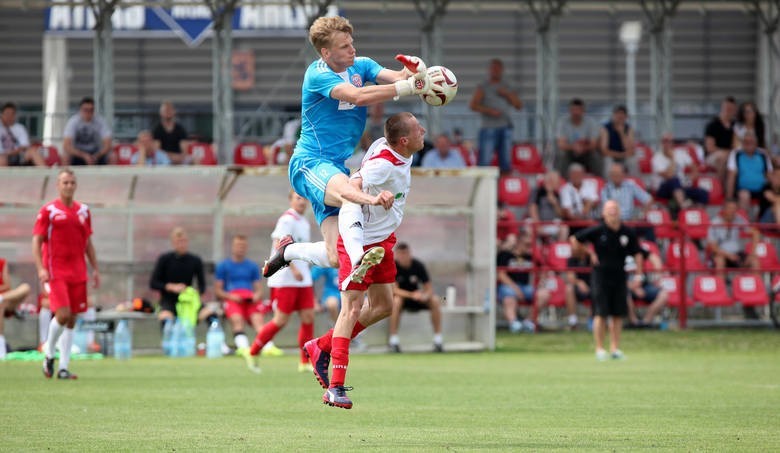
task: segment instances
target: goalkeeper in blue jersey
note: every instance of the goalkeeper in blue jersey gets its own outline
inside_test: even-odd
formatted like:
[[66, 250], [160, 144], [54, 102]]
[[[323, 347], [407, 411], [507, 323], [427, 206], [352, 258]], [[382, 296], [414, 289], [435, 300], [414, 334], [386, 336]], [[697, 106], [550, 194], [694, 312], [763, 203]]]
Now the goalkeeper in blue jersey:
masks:
[[289, 163], [288, 175], [295, 192], [310, 200], [314, 214], [323, 234], [324, 241], [315, 243], [294, 243], [291, 237], [281, 239], [272, 256], [263, 266], [263, 276], [268, 277], [296, 258], [323, 267], [338, 267], [337, 238], [341, 235], [353, 266], [350, 280], [360, 282], [368, 268], [382, 260], [381, 250], [363, 251], [363, 216], [360, 205], [375, 205], [389, 209], [394, 201], [393, 194], [385, 191], [375, 195], [366, 194], [349, 185], [348, 180], [349, 172], [344, 163], [352, 154], [359, 141], [365, 126], [367, 106], [406, 96], [427, 93], [433, 81], [426, 73], [426, 66], [418, 57], [399, 55], [395, 58], [405, 66], [401, 71], [386, 69], [370, 58], [357, 56], [352, 37], [353, 27], [344, 17], [321, 17], [314, 22], [309, 31], [309, 40], [320, 56], [305, 72], [302, 89], [301, 134]]

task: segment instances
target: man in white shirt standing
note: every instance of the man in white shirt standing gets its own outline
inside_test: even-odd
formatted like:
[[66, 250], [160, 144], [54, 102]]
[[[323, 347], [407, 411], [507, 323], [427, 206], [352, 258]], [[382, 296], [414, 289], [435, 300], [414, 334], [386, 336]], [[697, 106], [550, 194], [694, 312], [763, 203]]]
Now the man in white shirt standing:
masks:
[[[287, 323], [291, 314], [297, 310], [301, 323], [297, 339], [301, 350], [301, 359], [299, 363], [299, 372], [310, 369], [307, 358], [302, 349], [305, 343], [313, 338], [314, 306], [314, 292], [309, 264], [305, 261], [293, 260], [286, 266], [267, 279], [275, 316], [258, 333], [250, 348], [250, 359], [248, 364], [251, 370], [257, 372], [259, 368], [256, 363], [256, 359], [263, 348]], [[307, 200], [291, 190], [289, 194], [290, 207], [279, 219], [271, 235], [275, 248], [283, 237], [290, 236], [297, 242], [310, 242], [310, 225], [308, 219], [303, 216], [307, 205]]]
[[[350, 340], [367, 327], [391, 315], [396, 268], [393, 256], [393, 247], [396, 242], [395, 231], [401, 223], [411, 181], [410, 169], [413, 154], [422, 149], [425, 130], [411, 113], [403, 112], [390, 117], [385, 124], [385, 137], [374, 142], [366, 153], [361, 167], [350, 179], [350, 185], [372, 196], [386, 190], [394, 194], [395, 203], [387, 210], [381, 206], [363, 205], [364, 225], [364, 250], [378, 249], [383, 252], [381, 260], [367, 271], [362, 281], [358, 282], [349, 279], [351, 261], [341, 240], [338, 245], [340, 262], [339, 277], [341, 288], [342, 306], [335, 327], [321, 337], [307, 342], [304, 349], [314, 369], [315, 376], [326, 391], [322, 398], [324, 403], [347, 409], [352, 408], [352, 401], [345, 395], [350, 388], [344, 386], [349, 358]], [[329, 378], [327, 369], [333, 357], [333, 375]], [[370, 304], [362, 303], [367, 292]]]
[[2, 106], [2, 110], [0, 114], [0, 166], [12, 166], [27, 165], [46, 166], [45, 161], [38, 152], [37, 147], [30, 146], [28, 134], [24, 126], [16, 122], [16, 116], [17, 108], [14, 103], [8, 102]]

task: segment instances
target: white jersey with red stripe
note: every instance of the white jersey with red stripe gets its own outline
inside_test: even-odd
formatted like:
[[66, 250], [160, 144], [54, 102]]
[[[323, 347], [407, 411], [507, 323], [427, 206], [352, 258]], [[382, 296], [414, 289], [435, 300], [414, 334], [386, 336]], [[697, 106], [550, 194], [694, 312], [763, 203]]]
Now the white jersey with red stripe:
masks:
[[[274, 229], [271, 235], [272, 239], [278, 240], [287, 235], [291, 235], [296, 242], [310, 242], [310, 223], [304, 216], [292, 209], [288, 209], [278, 220]], [[299, 260], [293, 260], [292, 263], [304, 278], [301, 280], [296, 280], [290, 268], [288, 267], [283, 268], [267, 279], [267, 286], [270, 288], [289, 287], [301, 287], [312, 286], [311, 272], [307, 262]]]
[[410, 170], [412, 161], [411, 157], [407, 158], [392, 150], [384, 137], [378, 139], [370, 146], [363, 159], [360, 169], [351, 178], [362, 177], [362, 188], [364, 192], [373, 195], [377, 195], [384, 190], [391, 192], [395, 198], [394, 204], [389, 211], [380, 206], [363, 205], [364, 225], [364, 244], [370, 244], [379, 243], [391, 235], [401, 224], [407, 196], [410, 188], [411, 178]]

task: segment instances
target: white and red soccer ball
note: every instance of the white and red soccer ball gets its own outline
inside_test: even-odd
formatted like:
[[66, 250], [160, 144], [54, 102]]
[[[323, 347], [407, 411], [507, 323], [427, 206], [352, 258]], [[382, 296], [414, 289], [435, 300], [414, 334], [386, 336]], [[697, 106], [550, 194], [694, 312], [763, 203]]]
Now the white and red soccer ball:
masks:
[[429, 92], [420, 95], [423, 101], [432, 106], [442, 106], [452, 101], [456, 95], [458, 86], [457, 80], [453, 72], [442, 66], [432, 66], [427, 69], [427, 74], [431, 81], [431, 87]]

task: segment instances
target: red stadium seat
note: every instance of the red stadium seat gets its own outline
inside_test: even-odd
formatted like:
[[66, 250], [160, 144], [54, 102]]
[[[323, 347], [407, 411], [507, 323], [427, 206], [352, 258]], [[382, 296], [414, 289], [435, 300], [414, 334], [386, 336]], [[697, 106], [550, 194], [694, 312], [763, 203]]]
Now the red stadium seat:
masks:
[[597, 196], [601, 197], [601, 192], [605, 185], [604, 179], [598, 176], [594, 175], [587, 175], [583, 180], [583, 186], [587, 184], [588, 185], [595, 185], [595, 192]]
[[457, 146], [457, 147], [463, 159], [467, 166], [473, 166], [477, 165], [476, 156], [474, 151], [470, 150], [464, 146]]
[[62, 160], [58, 150], [55, 146], [45, 146], [41, 145], [38, 149], [41, 156], [49, 167], [62, 165]]
[[[771, 288], [778, 288], [780, 285], [780, 275], [776, 275], [773, 279], [771, 283]], [[780, 301], [780, 291], [776, 291], [778, 292], [774, 292], [774, 297], [775, 301]]]
[[545, 288], [550, 291], [550, 295], [549, 306], [556, 307], [564, 307], [566, 302], [565, 297], [565, 282], [561, 277], [556, 275], [557, 276], [545, 278], [544, 287]]
[[523, 206], [527, 205], [530, 197], [531, 190], [528, 182], [525, 178], [513, 176], [506, 176], [499, 179], [499, 191], [498, 195], [499, 201], [511, 206]]
[[238, 165], [257, 166], [261, 166], [267, 164], [261, 145], [256, 143], [239, 143], [234, 150], [234, 164]]
[[637, 155], [639, 171], [643, 174], [652, 174], [652, 167], [651, 163], [653, 155], [653, 150], [646, 144], [639, 143], [635, 145], [636, 156]]
[[547, 256], [546, 262], [554, 271], [562, 271], [566, 269], [567, 265], [567, 261], [571, 256], [571, 244], [568, 242], [554, 242], [547, 247], [546, 258]]
[[626, 176], [626, 179], [632, 181], [639, 187], [643, 190], [647, 190], [644, 180], [638, 177], [632, 176]]
[[[773, 243], [769, 241], [759, 241], [755, 246], [755, 254], [758, 260], [760, 268], [765, 268], [780, 267], [780, 259], [778, 259], [777, 251]], [[752, 242], [746, 244], [746, 253], [749, 254], [754, 251], [754, 246]]]
[[694, 183], [695, 187], [696, 187], [709, 191], [709, 199], [708, 204], [713, 205], [721, 205], [724, 203], [725, 199], [722, 183], [717, 176], [704, 175], [697, 178], [697, 179]]
[[739, 302], [744, 306], [761, 306], [769, 304], [769, 296], [762, 278], [758, 275], [741, 274], [734, 277], [732, 284], [732, 292], [735, 300]]
[[512, 166], [521, 173], [526, 174], [544, 173], [546, 170], [536, 146], [532, 144], [516, 144], [512, 150]]
[[646, 221], [654, 225], [655, 234], [658, 239], [665, 239], [677, 237], [678, 234], [671, 223], [672, 221], [670, 213], [666, 209], [653, 207], [646, 211]]
[[694, 300], [701, 303], [706, 306], [716, 307], [723, 306], [730, 306], [734, 304], [734, 300], [729, 294], [723, 277], [712, 275], [698, 275], [694, 278], [693, 295]]
[[643, 239], [640, 239], [640, 246], [644, 249], [648, 251], [650, 253], [656, 255], [660, 257], [661, 255], [660, 250], [657, 244], [654, 242]]
[[701, 239], [706, 238], [709, 227], [710, 219], [706, 210], [702, 208], [688, 208], [681, 211], [679, 215], [680, 227], [684, 229], [688, 237], [692, 239]]
[[193, 158], [193, 160], [196, 165], [217, 165], [217, 159], [212, 143], [195, 142], [190, 144], [186, 152]]
[[[698, 250], [693, 242], [689, 241], [686, 241], [684, 249], [686, 270], [700, 270], [704, 268], [704, 266], [699, 254]], [[680, 243], [676, 241], [668, 245], [665, 256], [665, 263], [667, 267], [674, 268], [678, 268], [681, 264]]]
[[132, 144], [116, 144], [113, 149], [115, 161], [116, 165], [131, 165], [132, 161], [133, 155], [138, 152], [138, 148]]
[[[681, 303], [681, 292], [679, 288], [678, 276], [664, 276], [658, 281], [661, 288], [667, 291], [668, 297], [668, 306], [673, 307], [679, 307]], [[693, 306], [694, 304], [692, 298], [688, 297], [686, 299], [686, 306]]]

